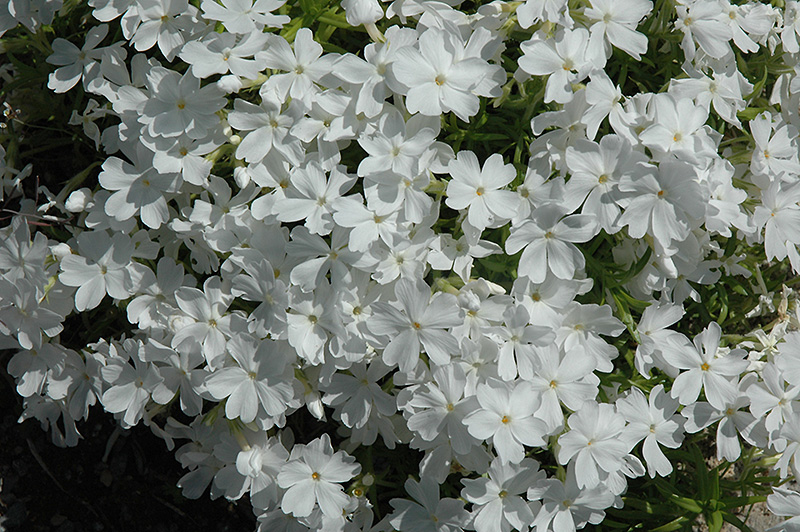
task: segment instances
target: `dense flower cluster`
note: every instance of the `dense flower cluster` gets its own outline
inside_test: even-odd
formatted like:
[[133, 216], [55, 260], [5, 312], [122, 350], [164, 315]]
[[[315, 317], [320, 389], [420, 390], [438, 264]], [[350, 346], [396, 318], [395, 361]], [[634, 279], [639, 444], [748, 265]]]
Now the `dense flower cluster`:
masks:
[[[538, 0], [486, 3], [471, 15], [458, 10], [460, 2], [344, 0], [346, 22], [365, 28], [372, 40], [361, 49], [330, 51], [282, 12], [283, 0], [89, 0], [94, 20], [80, 47], [60, 37], [52, 41], [50, 89], [58, 94], [81, 87], [94, 99], [72, 118], [105, 154], [96, 187], [56, 192], [38, 213], [52, 220], [72, 216], [70, 239], [51, 240], [20, 215], [0, 231], [0, 340], [16, 352], [8, 366], [26, 403], [22, 419], [38, 419], [60, 445], [78, 444], [78, 424], [98, 402], [126, 428], [144, 422], [173, 449], [187, 473], [178, 483], [187, 497], [249, 498], [262, 530], [570, 531], [603, 521], [607, 508], [620, 507], [630, 478], [668, 476], [674, 469], [664, 450], [679, 448], [686, 435], [716, 426], [716, 458], [734, 462], [749, 445], [776, 457], [781, 478], [800, 473], [800, 319], [797, 292], [765, 293], [753, 314], [777, 312], [778, 320], [754, 342], [731, 341], [715, 320], [700, 325], [691, 338], [676, 329], [688, 302], [703, 302], [703, 290], [725, 275], [763, 287], [758, 266], [736, 252], [738, 243], [762, 249], [767, 259], [800, 272], [800, 43], [800, 3], [790, 0], [780, 7], [752, 1]], [[533, 116], [528, 127], [535, 139], [517, 167], [497, 152], [484, 157], [445, 138], [442, 118], [470, 122], [491, 101], [497, 108], [525, 84], [538, 83], [548, 111]], [[646, 31], [659, 25], [683, 51], [682, 73], [658, 91], [623, 95], [613, 63], [620, 53], [639, 61], [653, 43]], [[359, 449], [378, 442], [390, 450], [407, 445], [424, 455], [389, 514], [376, 524], [370, 497], [378, 470], [354, 459]], [[134, 334], [101, 339], [77, 352], [58, 342], [66, 317], [112, 304], [124, 310]], [[20, 24], [32, 31], [51, 22], [61, 0], [12, 0], [0, 4], [0, 35]], [[762, 108], [751, 104], [764, 91], [740, 71], [747, 55], [766, 49], [786, 66]], [[600, 244], [610, 249], [618, 266], [630, 272], [593, 302], [583, 298], [601, 283], [589, 263]], [[777, 487], [769, 508], [792, 518], [777, 530], [798, 530], [799, 494]], [[0, 198], [17, 194], [30, 168], [14, 169], [0, 145]], [[482, 259], [515, 256], [509, 284], [475, 275]], [[339, 429], [313, 438], [290, 429], [290, 417], [304, 412]], [[607, 387], [602, 379], [630, 363], [644, 386]], [[439, 489], [455, 471], [461, 498], [442, 497]], [[22, 200], [22, 213], [37, 212], [33, 201]], [[628, 308], [638, 301], [641, 317], [635, 322]], [[191, 423], [160, 415], [172, 411]]]

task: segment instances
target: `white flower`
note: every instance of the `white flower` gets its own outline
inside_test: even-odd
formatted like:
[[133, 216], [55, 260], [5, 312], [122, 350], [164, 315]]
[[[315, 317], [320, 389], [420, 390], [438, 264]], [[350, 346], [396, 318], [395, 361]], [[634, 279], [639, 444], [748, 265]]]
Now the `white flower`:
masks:
[[138, 121], [146, 126], [148, 134], [152, 136], [176, 137], [184, 133], [195, 139], [204, 138], [212, 128], [219, 123], [220, 119], [215, 113], [224, 107], [226, 101], [221, 90], [213, 83], [200, 88], [200, 80], [189, 71], [181, 75], [174, 71], [161, 67], [154, 67], [146, 74], [146, 81], [150, 96], [143, 105]]
[[576, 271], [583, 270], [585, 263], [584, 256], [574, 244], [588, 241], [597, 233], [597, 225], [595, 215], [583, 214], [566, 216], [563, 207], [557, 204], [547, 204], [533, 211], [530, 219], [513, 228], [506, 242], [506, 251], [510, 254], [514, 254], [525, 248], [519, 260], [519, 274], [527, 277], [534, 283], [542, 282], [549, 271], [561, 279], [572, 279]]
[[773, 487], [773, 493], [767, 497], [767, 506], [772, 513], [779, 516], [789, 517], [789, 519], [773, 527], [769, 528], [767, 532], [797, 532], [800, 528], [800, 493], [784, 488]]
[[618, 189], [619, 180], [626, 175], [635, 175], [642, 170], [641, 164], [645, 159], [638, 152], [634, 152], [629, 142], [621, 136], [607, 135], [601, 139], [600, 144], [580, 139], [567, 148], [565, 163], [572, 175], [564, 188], [564, 202], [571, 211], [582, 205], [581, 213], [594, 215], [602, 229], [611, 235], [619, 230], [618, 220], [621, 212], [618, 202], [621, 195]]
[[[753, 139], [756, 145], [753, 151], [750, 167], [750, 171], [756, 174], [764, 174], [773, 178], [784, 172], [794, 175], [800, 173], [800, 164], [798, 160], [796, 139], [798, 135], [797, 129], [793, 126], [774, 120], [770, 112], [765, 111], [749, 122]], [[761, 188], [767, 187], [760, 184]]]
[[[0, 276], [0, 292], [4, 293], [0, 301], [0, 333], [5, 334], [15, 335], [20, 346], [24, 349], [39, 349], [42, 345], [42, 333], [49, 338], [56, 337], [63, 329], [63, 317], [42, 305], [36, 289], [33, 284], [24, 279], [19, 279], [13, 284]], [[3, 306], [9, 302], [11, 306]]]
[[572, 411], [579, 411], [584, 403], [595, 399], [600, 379], [592, 372], [596, 365], [594, 358], [578, 349], [573, 349], [564, 354], [554, 345], [537, 349], [533, 374], [529, 379], [534, 390], [540, 395], [540, 405], [534, 414], [546, 423], [548, 433], [552, 434], [564, 427], [564, 413], [562, 409], [562, 403]]
[[406, 95], [406, 105], [410, 113], [420, 113], [427, 116], [437, 116], [450, 111], [466, 122], [479, 111], [479, 98], [473, 91], [491, 71], [491, 66], [485, 60], [474, 57], [465, 57], [464, 44], [457, 35], [434, 28], [428, 28], [419, 37], [419, 49], [409, 46], [403, 47], [396, 52], [396, 59], [389, 67], [390, 74]]
[[406, 122], [400, 112], [395, 107], [389, 107], [380, 117], [374, 130], [359, 136], [358, 143], [368, 154], [359, 164], [357, 172], [360, 177], [382, 173], [390, 170], [396, 174], [409, 175], [416, 169], [416, 164], [421, 154], [429, 149], [433, 143], [440, 128], [439, 121], [423, 115], [415, 115]]
[[291, 452], [288, 463], [283, 466], [277, 478], [279, 486], [286, 490], [281, 501], [281, 508], [285, 513], [300, 517], [309, 516], [317, 503], [325, 516], [332, 517], [340, 515], [348, 501], [348, 497], [340, 484], [349, 480], [360, 472], [361, 466], [354, 462], [354, 458], [341, 451], [334, 452], [328, 435], [324, 434], [306, 445], [295, 445]]
[[686, 239], [691, 229], [705, 213], [705, 204], [697, 182], [694, 179], [695, 169], [688, 164], [673, 160], [662, 162], [657, 172], [649, 172], [636, 176], [625, 176], [620, 179], [619, 190], [627, 194], [630, 199], [625, 201], [625, 209], [617, 223], [623, 226], [627, 225], [629, 235], [634, 238], [642, 238], [645, 233], [652, 235], [663, 248], [669, 248], [673, 246], [672, 242]]
[[189, 34], [196, 24], [197, 8], [189, 4], [187, 0], [137, 0], [137, 12], [140, 22], [135, 28], [130, 40], [137, 51], [145, 51], [157, 44], [160, 50], [168, 61], [172, 61]]
[[338, 200], [355, 184], [356, 178], [337, 168], [332, 169], [327, 176], [322, 166], [317, 161], [310, 161], [304, 166], [295, 168], [291, 175], [291, 187], [287, 190], [285, 198], [274, 205], [274, 213], [279, 221], [286, 222], [305, 220], [305, 224], [310, 232], [320, 235], [328, 235], [335, 225], [332, 216]]
[[331, 72], [333, 64], [337, 58], [332, 54], [322, 56], [323, 50], [321, 45], [314, 40], [311, 30], [307, 28], [300, 28], [296, 34], [292, 48], [283, 37], [271, 34], [267, 49], [261, 53], [267, 68], [282, 70], [285, 74], [272, 74], [260, 90], [262, 95], [269, 91], [276, 91], [281, 102], [287, 101], [287, 96], [302, 102], [306, 107], [310, 107], [313, 98], [320, 90], [315, 84]]
[[396, 399], [382, 390], [377, 381], [381, 380], [390, 371], [389, 367], [376, 360], [368, 364], [360, 363], [350, 366], [349, 370], [352, 375], [337, 372], [332, 378], [330, 384], [322, 388], [324, 395], [322, 402], [327, 405], [335, 407], [337, 416], [349, 428], [361, 428], [365, 426], [371, 415], [391, 416], [396, 410]]
[[713, 58], [720, 59], [732, 52], [729, 42], [732, 36], [730, 26], [724, 21], [729, 16], [724, 12], [720, 2], [695, 1], [688, 5], [679, 5], [675, 7], [679, 18], [675, 23], [675, 27], [683, 32], [684, 36], [681, 46], [688, 62], [695, 58], [697, 50], [695, 41], [705, 53]]
[[119, 221], [127, 221], [138, 214], [145, 225], [155, 230], [170, 219], [170, 215], [165, 194], [177, 192], [181, 182], [179, 174], [173, 173], [161, 174], [152, 165], [152, 153], [140, 144], [137, 150], [133, 165], [115, 157], [111, 157], [104, 162], [98, 180], [103, 188], [114, 192], [105, 203], [105, 213]]
[[564, 465], [574, 460], [577, 483], [580, 488], [595, 488], [601, 483], [601, 472], [614, 473], [625, 467], [624, 460], [633, 445], [622, 437], [625, 426], [625, 418], [615, 410], [613, 405], [588, 401], [582, 406], [580, 410], [569, 417], [568, 422], [570, 430], [559, 437], [558, 462]]
[[518, 495], [526, 493], [530, 487], [544, 479], [545, 475], [539, 468], [539, 464], [534, 460], [527, 458], [517, 465], [504, 463], [497, 457], [492, 463], [488, 472], [488, 478], [465, 479], [461, 482], [465, 485], [460, 494], [473, 504], [472, 517], [476, 532], [509, 532], [513, 529], [525, 531], [534, 521], [534, 513], [525, 500]]
[[481, 440], [491, 440], [498, 457], [505, 463], [520, 463], [524, 457], [524, 446], [545, 446], [546, 425], [541, 421], [533, 416], [540, 404], [540, 397], [529, 383], [521, 381], [514, 384], [492, 379], [478, 385], [476, 394], [480, 407], [463, 419], [471, 435]]
[[567, 103], [573, 99], [573, 84], [582, 81], [592, 69], [602, 68], [605, 57], [588, 50], [589, 32], [584, 28], [577, 28], [573, 30], [566, 29], [558, 31], [553, 39], [544, 39], [538, 34], [521, 45], [524, 54], [519, 60], [519, 66], [525, 72], [532, 75], [548, 76], [545, 94], [545, 102]]
[[642, 451], [648, 467], [648, 472], [652, 479], [657, 475], [668, 476], [674, 468], [658, 446], [660, 444], [673, 449], [680, 447], [684, 435], [683, 430], [684, 418], [675, 413], [678, 407], [678, 402], [670, 397], [664, 390], [663, 385], [659, 384], [650, 391], [649, 398], [645, 399], [644, 394], [637, 388], [632, 388], [629, 394], [616, 402], [617, 407], [629, 423], [625, 430], [625, 434], [636, 442], [644, 440]]
[[251, 35], [261, 31], [266, 27], [280, 28], [291, 19], [286, 15], [275, 15], [271, 13], [284, 4], [286, 0], [221, 0], [221, 4], [214, 0], [203, 0], [200, 6], [203, 12], [203, 18], [220, 21], [228, 32], [245, 35]]
[[446, 204], [451, 208], [460, 210], [468, 209], [467, 219], [472, 226], [482, 231], [487, 227], [494, 227], [508, 221], [516, 210], [518, 201], [516, 194], [508, 190], [500, 190], [516, 178], [516, 171], [512, 164], [504, 164], [501, 154], [492, 154], [481, 169], [478, 159], [472, 151], [461, 151], [449, 164], [448, 169], [452, 177], [448, 184]]
[[653, 3], [649, 0], [591, 0], [591, 8], [585, 9], [584, 15], [595, 22], [591, 25], [592, 44], [599, 44], [598, 40], [604, 37], [611, 44], [621, 49], [639, 61], [641, 55], [647, 51], [647, 37], [635, 30], [640, 21], [653, 9]]
[[[121, 344], [112, 344], [111, 356], [100, 370], [103, 380], [110, 384], [101, 398], [104, 408], [109, 412], [122, 415], [122, 425], [127, 428], [137, 424], [144, 414], [144, 407], [150, 399], [150, 395], [159, 383], [163, 380], [154, 364], [146, 362], [142, 357], [143, 344], [132, 339], [127, 339]], [[128, 360], [133, 361], [133, 365], [129, 364]], [[121, 350], [121, 355], [116, 354]]]
[[234, 102], [234, 110], [228, 114], [228, 122], [232, 128], [246, 133], [236, 149], [236, 157], [251, 163], [261, 162], [273, 150], [292, 164], [299, 165], [303, 158], [303, 147], [299, 140], [289, 132], [300, 116], [300, 111], [296, 105], [289, 105], [285, 110], [274, 92], [265, 92], [262, 96], [262, 103], [258, 106], [238, 98]]
[[266, 34], [252, 32], [248, 34], [238, 42], [235, 35], [228, 33], [221, 34], [213, 33], [201, 41], [196, 40], [188, 42], [183, 46], [179, 55], [182, 60], [192, 65], [192, 73], [198, 78], [202, 79], [215, 74], [225, 74], [230, 73], [236, 76], [255, 80], [264, 66], [264, 62], [258, 53], [265, 48], [268, 39]]
[[687, 79], [674, 80], [670, 81], [670, 92], [680, 99], [694, 99], [697, 103], [706, 107], [712, 104], [717, 114], [727, 122], [741, 128], [741, 123], [735, 114], [746, 107], [746, 103], [743, 98], [743, 93], [751, 92], [753, 87], [750, 83], [743, 79], [738, 71], [727, 70], [719, 72], [714, 71], [710, 77], [698, 71], [691, 71], [692, 77]]
[[738, 376], [747, 368], [746, 353], [741, 349], [736, 349], [723, 356], [717, 356], [721, 335], [721, 327], [715, 322], [711, 322], [706, 329], [694, 338], [694, 349], [664, 351], [664, 359], [676, 368], [686, 370], [674, 380], [671, 394], [684, 405], [689, 405], [696, 401], [702, 388], [709, 403], [718, 409], [723, 409], [727, 403], [733, 401], [737, 394], [737, 388], [729, 378]]
[[77, 236], [78, 244], [81, 255], [68, 255], [61, 260], [59, 279], [66, 286], [79, 287], [75, 295], [75, 308], [80, 312], [97, 307], [106, 294], [116, 299], [127, 299], [130, 294], [126, 287], [130, 279], [129, 266], [134, 245], [126, 234], [116, 233], [112, 239], [106, 231], [86, 231]]
[[421, 344], [432, 361], [440, 365], [446, 365], [454, 354], [458, 353], [458, 342], [446, 329], [463, 323], [454, 295], [439, 292], [431, 297], [430, 288], [422, 281], [413, 282], [401, 278], [395, 285], [397, 305], [381, 302], [377, 302], [372, 305], [373, 315], [367, 326], [372, 333], [378, 335], [386, 335], [390, 339], [383, 351], [383, 358], [388, 366], [399, 365], [401, 372], [408, 373], [414, 368], [419, 356]]
[[293, 390], [289, 376], [286, 371], [288, 360], [282, 348], [273, 341], [265, 340], [257, 342], [252, 337], [240, 334], [233, 337], [226, 345], [227, 350], [236, 362], [238, 366], [226, 366], [209, 374], [204, 384], [205, 389], [217, 400], [227, 399], [225, 403], [225, 413], [227, 418], [232, 419], [240, 418], [244, 423], [249, 423], [257, 417], [263, 417], [263, 413], [272, 418], [282, 415], [293, 402]]
[[461, 500], [450, 498], [439, 499], [439, 487], [435, 480], [429, 477], [422, 477], [419, 482], [409, 478], [405, 483], [405, 490], [417, 503], [404, 499], [392, 499], [390, 503], [394, 509], [393, 513], [389, 515], [389, 522], [395, 529], [410, 532], [461, 532], [468, 522], [469, 516]]
[[50, 74], [47, 87], [59, 94], [71, 89], [83, 78], [86, 83], [99, 73], [99, 61], [105, 53], [114, 53], [119, 54], [124, 58], [125, 52], [119, 47], [113, 50], [106, 48], [97, 48], [98, 44], [105, 38], [108, 32], [108, 25], [102, 24], [92, 28], [88, 31], [84, 45], [79, 49], [73, 44], [62, 38], [57, 38], [52, 42], [53, 53], [45, 60], [49, 63], [60, 67]]
[[415, 392], [407, 404], [414, 413], [408, 418], [408, 428], [418, 434], [424, 441], [433, 441], [442, 434], [446, 434], [453, 451], [460, 454], [467, 454], [476, 443], [475, 439], [469, 434], [463, 418], [478, 407], [476, 397], [467, 393], [467, 377], [461, 366], [456, 363], [437, 368], [433, 373], [434, 381], [423, 385]]
[[651, 106], [654, 110], [654, 122], [639, 135], [641, 142], [653, 151], [656, 159], [663, 160], [666, 154], [673, 154], [684, 160], [694, 163], [698, 159], [702, 160], [715, 154], [716, 150], [708, 135], [704, 125], [708, 118], [708, 107], [701, 105], [695, 105], [689, 98], [680, 98], [676, 95], [660, 93], [654, 96]]
[[227, 284], [223, 284], [219, 277], [209, 277], [203, 285], [203, 290], [187, 286], [182, 286], [176, 290], [174, 296], [178, 306], [189, 319], [185, 325], [176, 330], [171, 342], [172, 347], [177, 347], [184, 343], [198, 345], [202, 347], [203, 354], [210, 365], [215, 366], [222, 364], [227, 338], [232, 335], [231, 321], [234, 317], [230, 314], [224, 315], [232, 300]]
[[605, 518], [604, 510], [614, 504], [615, 499], [614, 494], [601, 484], [592, 488], [579, 485], [576, 478], [576, 466], [570, 465], [567, 469], [567, 477], [565, 483], [555, 478], [540, 481], [528, 490], [527, 496], [529, 500], [542, 500], [542, 507], [538, 512], [533, 523], [537, 530], [549, 530], [571, 532], [583, 527], [587, 523], [598, 524]]
[[800, 394], [800, 387], [796, 386], [785, 387], [785, 382], [780, 370], [773, 364], [767, 364], [762, 371], [763, 383], [753, 383], [744, 391], [750, 400], [749, 410], [758, 420], [765, 418], [765, 427], [770, 434], [771, 443], [774, 439], [776, 434], [784, 424], [792, 415], [795, 409], [800, 409], [800, 402], [798, 398]]

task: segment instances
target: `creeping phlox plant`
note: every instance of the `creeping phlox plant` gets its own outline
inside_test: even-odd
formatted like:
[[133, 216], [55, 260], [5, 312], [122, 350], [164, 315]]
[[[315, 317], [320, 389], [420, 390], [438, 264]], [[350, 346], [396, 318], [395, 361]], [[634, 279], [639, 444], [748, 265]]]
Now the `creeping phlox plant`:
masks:
[[[761, 501], [785, 521], [773, 530], [800, 530], [800, 494], [782, 485], [800, 470], [800, 308], [795, 288], [800, 270], [800, 3], [712, 0], [534, 0], [485, 3], [453, 0], [105, 0], [8, 0], [0, 4], [4, 117], [0, 138], [3, 220], [0, 241], [0, 331], [8, 368], [25, 403], [21, 420], [38, 419], [57, 445], [78, 445], [81, 422], [102, 407], [126, 429], [142, 423], [163, 439], [187, 472], [177, 483], [187, 497], [248, 498], [261, 531], [573, 531], [591, 524], [613, 529], [688, 530], [701, 518], [714, 531], [727, 522], [745, 530], [747, 508]], [[82, 145], [81, 172], [45, 180], [37, 157], [57, 146], [33, 141], [42, 127], [64, 145]]]

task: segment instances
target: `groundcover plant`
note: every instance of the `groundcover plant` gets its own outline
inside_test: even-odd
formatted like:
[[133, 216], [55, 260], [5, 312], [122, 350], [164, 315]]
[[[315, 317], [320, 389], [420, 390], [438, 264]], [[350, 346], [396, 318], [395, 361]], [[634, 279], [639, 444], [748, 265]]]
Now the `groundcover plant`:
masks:
[[[0, 4], [0, 70], [4, 117], [0, 131], [0, 340], [27, 418], [38, 420], [57, 446], [79, 445], [87, 416], [113, 415], [123, 429], [146, 424], [187, 471], [176, 483], [188, 498], [221, 497], [252, 506], [260, 531], [570, 531], [583, 528], [669, 531], [732, 526], [745, 530], [748, 509], [759, 502], [786, 519], [771, 530], [800, 531], [800, 495], [785, 485], [800, 469], [800, 167], [800, 3], [712, 0], [541, 0], [477, 2], [454, 0], [8, 0]], [[36, 157], [53, 151], [70, 159], [46, 169]]]

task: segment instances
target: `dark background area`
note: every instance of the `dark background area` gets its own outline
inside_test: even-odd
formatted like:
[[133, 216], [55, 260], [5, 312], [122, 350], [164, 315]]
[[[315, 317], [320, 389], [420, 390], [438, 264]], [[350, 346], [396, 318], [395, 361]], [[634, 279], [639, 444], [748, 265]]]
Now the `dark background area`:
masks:
[[36, 420], [17, 422], [22, 410], [22, 398], [15, 392], [13, 380], [6, 371], [9, 353], [0, 353], [0, 531], [49, 532], [84, 532], [117, 531], [170, 532], [188, 530], [199, 532], [254, 531], [257, 523], [246, 498], [236, 503], [223, 499], [211, 500], [207, 494], [197, 500], [186, 499], [175, 485], [185, 472], [162, 441], [141, 425], [120, 433], [112, 445], [106, 463], [101, 460], [118, 423], [97, 407], [91, 411], [88, 421], [78, 425], [83, 438], [76, 448], [60, 448], [55, 446]]

